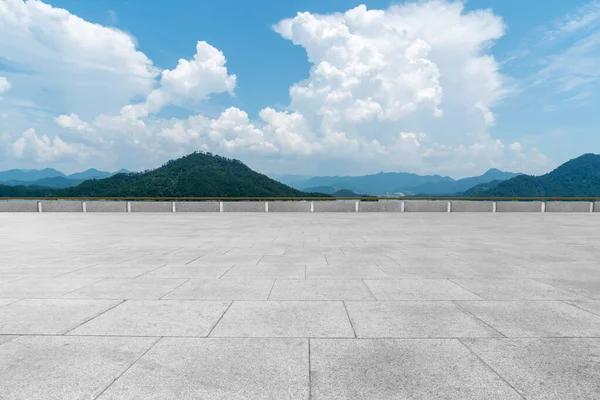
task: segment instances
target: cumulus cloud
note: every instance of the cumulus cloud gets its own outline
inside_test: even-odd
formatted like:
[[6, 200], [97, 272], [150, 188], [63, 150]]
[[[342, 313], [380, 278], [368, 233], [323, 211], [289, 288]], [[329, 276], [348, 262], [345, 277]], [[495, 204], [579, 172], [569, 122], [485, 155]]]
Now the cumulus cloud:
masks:
[[0, 37], [11, 40], [0, 40], [0, 54], [3, 59], [9, 60], [17, 72], [8, 75], [14, 86], [18, 85], [22, 96], [36, 101], [39, 107], [51, 105], [55, 109], [71, 112], [88, 117], [104, 112], [116, 111], [126, 104], [135, 96], [148, 94], [153, 88], [159, 71], [145, 54], [138, 50], [135, 40], [129, 34], [114, 28], [88, 22], [63, 9], [53, 7], [40, 1], [4, 0], [0, 2]]
[[53, 138], [43, 135], [39, 137], [34, 129], [27, 129], [12, 145], [12, 152], [16, 158], [32, 158], [37, 161], [44, 162], [53, 161], [66, 158], [87, 158], [89, 154], [87, 149], [83, 145], [79, 144], [67, 143], [59, 135]]
[[[55, 73], [60, 113], [53, 115], [57, 132], [53, 139], [29, 131], [11, 141], [14, 156], [44, 155], [45, 159], [103, 154], [120, 167], [148, 167], [191, 151], [204, 150], [238, 157], [263, 170], [274, 171], [283, 163], [293, 172], [357, 174], [382, 170], [401, 170], [465, 175], [491, 167], [507, 168], [518, 162], [522, 171], [550, 162], [532, 149], [505, 145], [488, 131], [495, 123], [494, 106], [510, 92], [489, 47], [504, 34], [504, 22], [490, 10], [466, 11], [462, 2], [436, 0], [392, 6], [384, 10], [369, 10], [363, 5], [344, 12], [325, 15], [302, 13], [273, 25], [274, 31], [295, 45], [304, 47], [311, 67], [307, 78], [289, 87], [290, 104], [282, 108], [266, 107], [254, 117], [233, 106], [212, 118], [197, 113], [182, 119], [164, 119], [158, 114], [169, 105], [185, 106], [209, 100], [212, 94], [234, 93], [238, 78], [227, 70], [225, 54], [204, 41], [197, 42], [195, 55], [190, 59], [180, 59], [174, 69], [160, 71], [136, 46], [134, 38], [121, 31], [87, 22], [67, 12], [36, 1], [8, 0], [0, 3], [0, 34], [14, 31], [22, 45], [0, 42], [0, 53], [38, 69], [44, 74]], [[50, 41], [44, 43], [33, 32], [43, 25]], [[93, 99], [105, 90], [107, 104]], [[39, 50], [40, 61], [32, 59]]]
[[0, 94], [1, 94], [7, 91], [12, 87], [10, 83], [6, 77], [0, 77]]

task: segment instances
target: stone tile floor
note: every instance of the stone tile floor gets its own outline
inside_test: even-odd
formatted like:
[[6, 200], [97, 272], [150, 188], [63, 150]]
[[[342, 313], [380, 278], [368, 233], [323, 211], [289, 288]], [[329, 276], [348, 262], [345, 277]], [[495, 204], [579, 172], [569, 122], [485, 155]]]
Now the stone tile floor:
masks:
[[324, 214], [28, 214], [0, 213], [0, 399], [442, 399], [600, 399], [600, 214], [398, 214]]

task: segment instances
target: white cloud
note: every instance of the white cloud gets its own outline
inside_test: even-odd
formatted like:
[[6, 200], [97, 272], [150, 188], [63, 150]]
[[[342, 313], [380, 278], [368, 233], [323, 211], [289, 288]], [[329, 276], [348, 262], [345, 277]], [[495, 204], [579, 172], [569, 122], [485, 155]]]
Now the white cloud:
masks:
[[74, 114], [68, 115], [61, 115], [55, 119], [56, 123], [62, 127], [74, 130], [80, 132], [93, 132], [94, 130], [89, 124], [81, 120], [78, 116]]
[[580, 6], [573, 12], [566, 15], [557, 21], [555, 23], [552, 27], [546, 30], [545, 34], [547, 40], [555, 40], [571, 34], [596, 27], [600, 26], [600, 1], [591, 1]]
[[[518, 159], [522, 170], [528, 170], [528, 157], [535, 157], [531, 168], [539, 168], [540, 156], [527, 149], [507, 148], [488, 131], [495, 122], [494, 107], [509, 92], [506, 81], [489, 49], [495, 40], [503, 36], [505, 27], [501, 19], [489, 10], [465, 11], [463, 3], [438, 0], [402, 4], [383, 10], [369, 10], [364, 6], [329, 15], [302, 13], [274, 25], [275, 32], [306, 50], [311, 67], [308, 78], [289, 87], [290, 104], [282, 109], [266, 107], [254, 118], [239, 108], [230, 107], [214, 118], [196, 114], [184, 119], [163, 119], [157, 114], [169, 105], [189, 107], [218, 93], [234, 94], [237, 77], [227, 70], [225, 54], [204, 41], [197, 42], [195, 55], [190, 60], [180, 59], [174, 69], [160, 72], [144, 54], [137, 50], [135, 40], [124, 32], [85, 21], [67, 12], [36, 1], [8, 0], [0, 3], [0, 33], [17, 34], [15, 43], [0, 42], [0, 52], [33, 69], [38, 79], [51, 81], [50, 92], [60, 101], [40, 100], [63, 111], [51, 116], [55, 123], [46, 135], [39, 136], [32, 130], [10, 141], [14, 157], [40, 160], [81, 159], [98, 153], [110, 167], [145, 168], [198, 149], [238, 157], [254, 166], [273, 172], [283, 162], [291, 172], [359, 174], [381, 170], [400, 170], [465, 175], [494, 166], [509, 166]], [[48, 30], [47, 42], [32, 32]], [[133, 98], [145, 99], [136, 103]]]
[[89, 156], [88, 150], [83, 145], [79, 144], [68, 143], [58, 136], [51, 138], [47, 136], [38, 136], [34, 129], [29, 129], [21, 135], [21, 137], [12, 143], [12, 149], [13, 155], [17, 158], [32, 158], [40, 162], [54, 161], [59, 159], [70, 158], [85, 158]]
[[0, 94], [1, 94], [9, 90], [12, 86], [6, 77], [0, 77]]
[[128, 34], [117, 29], [88, 22], [62, 9], [53, 7], [40, 1], [4, 0], [0, 2], [0, 37], [11, 40], [0, 40], [0, 56], [14, 64], [18, 72], [8, 74], [14, 86], [18, 85], [20, 96], [35, 100], [40, 107], [51, 105], [54, 109], [63, 110], [88, 117], [104, 112], [112, 112], [118, 110], [135, 96], [148, 94], [152, 89], [159, 71], [145, 54], [137, 50], [135, 40]]

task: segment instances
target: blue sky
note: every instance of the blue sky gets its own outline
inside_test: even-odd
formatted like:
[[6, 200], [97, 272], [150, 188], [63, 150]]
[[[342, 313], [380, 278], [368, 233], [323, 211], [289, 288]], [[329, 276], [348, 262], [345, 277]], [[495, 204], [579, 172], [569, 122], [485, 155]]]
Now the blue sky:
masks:
[[383, 170], [441, 174], [459, 177], [480, 174], [490, 167], [539, 174], [585, 152], [600, 152], [600, 118], [595, 110], [599, 104], [600, 56], [600, 1], [530, 1], [496, 0], [396, 2], [386, 1], [234, 1], [48, 0], [44, 2], [0, 1], [0, 35], [14, 39], [0, 45], [0, 169], [54, 167], [70, 172], [93, 167], [107, 169], [145, 169], [198, 149], [241, 159], [254, 168], [267, 173], [328, 174], [364, 174]]

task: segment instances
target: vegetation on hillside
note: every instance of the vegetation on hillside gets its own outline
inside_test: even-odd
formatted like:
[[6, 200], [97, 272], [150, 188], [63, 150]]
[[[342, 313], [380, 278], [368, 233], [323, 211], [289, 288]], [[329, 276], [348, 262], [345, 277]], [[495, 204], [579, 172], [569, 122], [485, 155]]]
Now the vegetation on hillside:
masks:
[[521, 175], [505, 181], [478, 185], [465, 192], [465, 196], [476, 197], [600, 197], [600, 155], [592, 154], [585, 154], [565, 163], [549, 173], [541, 176], [536, 176]]
[[103, 179], [86, 181], [74, 187], [59, 189], [17, 186], [9, 187], [0, 185], [0, 197], [13, 197], [292, 197], [325, 196], [321, 194], [305, 193], [287, 186], [252, 170], [240, 161], [206, 153], [197, 152], [169, 162], [159, 168], [139, 173], [122, 173]]

